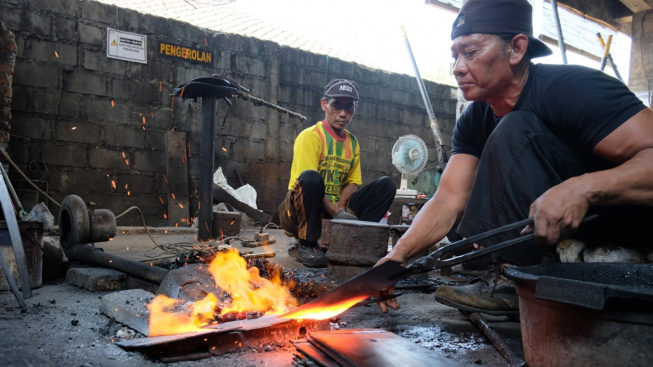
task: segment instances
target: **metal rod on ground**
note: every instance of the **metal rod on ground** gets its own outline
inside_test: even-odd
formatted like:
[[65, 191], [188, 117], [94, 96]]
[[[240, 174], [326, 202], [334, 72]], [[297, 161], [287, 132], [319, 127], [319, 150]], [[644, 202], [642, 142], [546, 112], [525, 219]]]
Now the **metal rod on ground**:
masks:
[[202, 96], [202, 130], [200, 154], [200, 177], [198, 185], [199, 196], [198, 233], [198, 239], [201, 241], [207, 241], [212, 239], [213, 204], [212, 177], [214, 171], [215, 123], [215, 118], [217, 101], [215, 95], [208, 93]]
[[469, 315], [470, 321], [482, 331], [492, 344], [508, 362], [511, 367], [519, 367], [524, 366], [527, 364], [510, 349], [503, 339], [493, 330], [489, 326], [481, 316], [481, 315], [475, 312]]
[[606, 42], [604, 50], [604, 54], [601, 60], [600, 69], [602, 71], [604, 71], [607, 61], [608, 57], [610, 54], [610, 49], [612, 37], [612, 35], [609, 35]]
[[558, 42], [562, 57], [563, 63], [567, 65], [566, 51], [566, 47], [564, 42], [562, 30], [558, 11], [557, 0], [551, 0], [551, 4], [554, 15], [558, 37]]
[[85, 264], [109, 268], [121, 271], [137, 278], [151, 282], [159, 285], [169, 271], [163, 268], [132, 260], [111, 254], [105, 252], [91, 244], [74, 244], [66, 253], [70, 260], [77, 261]]
[[[608, 61], [610, 64], [614, 72], [616, 77], [620, 80], [623, 81], [623, 79], [620, 74], [618, 70], [617, 66], [612, 57], [611, 54], [608, 54]], [[606, 45], [600, 33], [596, 33], [597, 37], [602, 47], [604, 50]]]
[[438, 169], [441, 173], [444, 169], [446, 163], [445, 154], [443, 150], [443, 141], [436, 118], [435, 117], [424, 83], [421, 77], [416, 63], [411, 48], [407, 35], [403, 26], [401, 28], [405, 41], [406, 46], [411, 60], [417, 82], [430, 122], [430, 127], [434, 135], [438, 157]]

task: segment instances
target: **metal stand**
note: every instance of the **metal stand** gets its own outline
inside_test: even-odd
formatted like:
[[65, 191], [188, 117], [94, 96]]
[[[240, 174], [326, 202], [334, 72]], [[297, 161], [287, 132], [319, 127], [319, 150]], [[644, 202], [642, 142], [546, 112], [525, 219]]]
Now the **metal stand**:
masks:
[[212, 239], [213, 207], [213, 203], [212, 178], [214, 170], [214, 157], [215, 145], [214, 141], [215, 127], [215, 118], [217, 101], [214, 95], [204, 95], [202, 98], [202, 132], [201, 137], [200, 160], [199, 197], [198, 238], [201, 242]]
[[0, 262], [8, 282], [22, 307], [27, 307], [23, 298], [32, 298], [32, 293], [28, 268], [24, 250], [15, 212], [4, 177], [0, 174], [0, 202], [10, 236], [14, 252], [18, 270], [22, 292], [22, 298], [18, 291], [15, 283], [13, 280], [4, 256], [0, 255]]

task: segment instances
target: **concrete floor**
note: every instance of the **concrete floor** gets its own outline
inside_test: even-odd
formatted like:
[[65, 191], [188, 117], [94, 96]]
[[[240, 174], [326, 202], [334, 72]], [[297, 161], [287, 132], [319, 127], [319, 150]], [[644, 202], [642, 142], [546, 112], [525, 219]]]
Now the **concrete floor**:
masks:
[[[21, 311], [11, 292], [0, 292], [0, 332], [7, 336], [0, 346], [0, 365], [7, 366], [48, 365], [59, 366], [151, 366], [163, 364], [136, 352], [128, 352], [115, 345], [115, 341], [133, 334], [131, 330], [109, 319], [98, 312], [99, 300], [106, 292], [90, 292], [67, 283], [63, 274], [60, 278], [46, 280], [42, 286], [34, 290], [34, 297], [27, 300], [28, 309]], [[458, 365], [507, 366], [507, 362], [465, 315], [454, 309], [439, 304], [433, 300], [432, 290], [425, 292], [405, 290], [400, 298], [401, 308], [384, 315], [374, 306], [355, 307], [339, 316], [340, 326], [351, 329], [366, 328], [381, 328], [399, 335], [452, 360]], [[134, 260], [155, 263], [188, 251], [194, 246], [203, 245], [195, 239], [195, 230], [174, 228], [150, 228], [153, 241], [141, 227], [119, 227], [114, 240], [95, 244], [106, 252]], [[174, 366], [291, 366], [296, 349], [289, 343], [282, 343], [268, 351], [246, 350], [196, 361], [176, 362]], [[230, 242], [243, 253], [275, 253], [269, 260], [290, 269], [305, 268], [287, 255], [287, 238], [281, 230], [269, 227], [265, 229], [274, 243], [266, 247], [243, 247], [238, 239]], [[508, 319], [487, 316], [486, 320], [518, 356], [523, 357], [519, 323]], [[244, 228], [238, 238], [252, 241], [261, 226]], [[436, 270], [429, 276], [450, 281], [461, 278], [441, 276]]]

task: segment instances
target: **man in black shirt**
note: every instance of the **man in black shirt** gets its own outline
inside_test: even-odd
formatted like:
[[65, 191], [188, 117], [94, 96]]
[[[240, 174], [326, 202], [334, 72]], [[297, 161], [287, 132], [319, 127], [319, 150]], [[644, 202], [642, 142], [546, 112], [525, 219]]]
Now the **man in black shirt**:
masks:
[[[532, 8], [526, 0], [469, 0], [463, 5], [453, 26], [451, 48], [455, 63], [453, 72], [465, 99], [473, 102], [460, 117], [453, 132], [452, 156], [442, 176], [437, 192], [423, 207], [408, 230], [380, 263], [389, 259], [405, 261], [430, 245], [439, 242], [458, 222], [457, 233], [467, 237], [529, 217], [534, 218], [534, 224], [477, 245], [484, 247], [530, 232], [534, 233], [535, 240], [496, 254], [496, 261], [518, 265], [540, 264], [551, 246], [572, 235], [590, 243], [594, 241], [633, 245], [652, 243], [653, 195], [653, 112], [631, 93], [624, 84], [600, 71], [578, 66], [560, 65], [533, 65], [531, 59], [551, 54], [550, 49], [532, 35]], [[481, 282], [463, 287], [440, 287], [436, 292], [436, 300], [461, 309], [500, 315], [518, 312], [518, 297], [508, 284], [485, 284]], [[599, 213], [599, 219], [579, 227], [582, 219], [589, 213]], [[379, 305], [383, 312], [399, 306], [394, 299]]]

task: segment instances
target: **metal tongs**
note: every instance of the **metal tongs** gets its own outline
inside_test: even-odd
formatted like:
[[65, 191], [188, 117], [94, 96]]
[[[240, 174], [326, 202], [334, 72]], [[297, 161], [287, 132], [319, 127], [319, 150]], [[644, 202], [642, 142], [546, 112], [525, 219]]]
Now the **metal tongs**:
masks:
[[[481, 257], [488, 254], [497, 252], [513, 246], [534, 239], [533, 233], [513, 238], [477, 251], [470, 252], [460, 256], [441, 260], [440, 258], [478, 241], [500, 234], [522, 227], [533, 224], [534, 218], [529, 218], [506, 225], [444, 246], [429, 254], [416, 260], [405, 268], [412, 274], [424, 273], [439, 268], [460, 264], [467, 261]], [[598, 217], [597, 214], [587, 216], [582, 220], [581, 225]]]
[[[437, 268], [459, 264], [533, 239], [535, 235], [531, 234], [517, 237], [483, 249], [452, 258], [440, 260], [442, 256], [449, 254], [477, 241], [528, 225], [533, 223], [534, 219], [530, 218], [491, 230], [445, 246], [427, 255], [416, 260], [405, 268], [399, 261], [389, 260], [358, 275], [312, 301], [305, 304], [289, 313], [294, 313], [298, 311], [318, 307], [330, 307], [348, 299], [356, 298], [365, 299], [413, 275], [428, 272]], [[591, 215], [584, 218], [582, 223], [595, 219], [598, 215]], [[375, 298], [372, 302], [382, 300]]]

